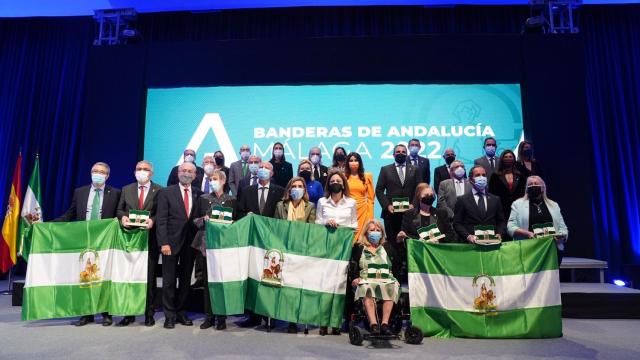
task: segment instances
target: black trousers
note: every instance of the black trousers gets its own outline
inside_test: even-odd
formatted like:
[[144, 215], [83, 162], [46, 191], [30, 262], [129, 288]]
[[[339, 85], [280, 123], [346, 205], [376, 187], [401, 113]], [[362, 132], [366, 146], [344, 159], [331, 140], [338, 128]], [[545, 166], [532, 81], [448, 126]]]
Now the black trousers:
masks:
[[157, 290], [157, 276], [156, 271], [159, 258], [160, 254], [158, 247], [154, 244], [150, 244], [148, 250], [148, 260], [147, 283], [147, 293], [145, 311], [145, 316], [153, 316], [155, 311], [154, 306]]
[[202, 275], [204, 283], [203, 286], [203, 302], [205, 315], [209, 317], [213, 316], [209, 290], [208, 285], [208, 273], [206, 257], [201, 254], [201, 252], [198, 252], [197, 259], [199, 259], [202, 265]]
[[[162, 255], [162, 267], [163, 287], [162, 300], [164, 313], [167, 319], [175, 319], [176, 314], [184, 314], [187, 301], [190, 291], [190, 285], [194, 262], [194, 250], [185, 243], [177, 254], [168, 255]], [[179, 281], [178, 287], [177, 280]]]

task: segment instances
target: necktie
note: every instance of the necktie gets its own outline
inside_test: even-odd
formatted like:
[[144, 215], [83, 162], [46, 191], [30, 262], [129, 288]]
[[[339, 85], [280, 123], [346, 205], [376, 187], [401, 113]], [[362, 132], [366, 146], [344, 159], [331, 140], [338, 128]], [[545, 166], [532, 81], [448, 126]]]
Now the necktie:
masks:
[[138, 202], [138, 209], [141, 210], [143, 209], [144, 203], [144, 192], [145, 188], [144, 186], [140, 186], [139, 188], [140, 190]]
[[249, 185], [255, 185], [257, 182], [257, 178], [256, 176], [252, 176], [251, 180], [251, 184]]
[[94, 198], [92, 204], [92, 208], [90, 216], [90, 220], [96, 220], [100, 219], [100, 189], [95, 189], [95, 193]]
[[259, 201], [259, 209], [261, 214], [262, 214], [266, 203], [266, 200], [264, 194], [266, 187], [261, 187], [260, 189], [261, 191]]
[[189, 193], [188, 189], [185, 188], [184, 191], [184, 202], [185, 210], [187, 217], [188, 218], [190, 214], [189, 213]]
[[243, 177], [246, 176], [247, 170], [247, 164], [248, 163], [244, 162], [242, 164], [242, 171]]
[[412, 163], [413, 166], [417, 166], [418, 164], [418, 160], [417, 158], [413, 158]]
[[491, 157], [490, 160], [490, 164], [492, 169], [496, 168], [495, 167], [494, 157]]
[[399, 165], [397, 166], [398, 172], [398, 174], [401, 184], [404, 185], [405, 178], [404, 171], [404, 165]]
[[486, 214], [486, 206], [484, 198], [484, 194], [480, 192], [477, 193], [478, 197], [478, 207], [482, 216], [484, 217]]
[[314, 178], [319, 181], [320, 181], [320, 179], [319, 166], [314, 166]]
[[205, 178], [205, 182], [204, 191], [205, 194], [209, 194], [210, 192], [210, 184], [209, 180]]

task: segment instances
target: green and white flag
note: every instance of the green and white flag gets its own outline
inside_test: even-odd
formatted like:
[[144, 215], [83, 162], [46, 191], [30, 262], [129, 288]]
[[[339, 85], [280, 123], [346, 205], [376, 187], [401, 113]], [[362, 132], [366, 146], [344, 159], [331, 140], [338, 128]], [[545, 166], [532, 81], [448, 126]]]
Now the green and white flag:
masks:
[[212, 208], [210, 218], [211, 221], [216, 221], [231, 222], [232, 220], [233, 208], [217, 206]]
[[418, 229], [417, 230], [419, 236], [421, 241], [427, 241], [431, 240], [436, 242], [443, 238], [445, 238], [445, 235], [441, 233], [437, 226], [437, 224], [430, 224], [430, 225], [426, 227], [422, 227]]
[[553, 235], [555, 235], [556, 231], [554, 227], [553, 222], [548, 222], [550, 223], [533, 224], [532, 227], [534, 234], [536, 238]]
[[330, 229], [320, 225], [273, 219], [255, 215], [250, 215], [232, 224], [207, 222], [207, 261], [209, 293], [214, 314], [224, 315], [243, 314], [246, 308], [258, 314], [281, 320], [297, 323], [339, 327], [342, 321], [346, 290], [347, 271], [351, 254], [353, 231], [347, 228]]
[[426, 336], [444, 337], [499, 338], [549, 338], [562, 336], [561, 303], [558, 267], [555, 243], [551, 237], [541, 239], [507, 242], [494, 249], [466, 244], [430, 244], [415, 240], [407, 240], [410, 303], [412, 324], [421, 329]]
[[392, 204], [395, 212], [404, 212], [408, 210], [409, 210], [410, 205], [409, 198], [407, 197], [403, 197], [399, 198], [392, 198]]
[[129, 224], [125, 224], [127, 225], [140, 226], [146, 226], [145, 223], [150, 217], [150, 211], [130, 209], [129, 214]]
[[39, 156], [36, 155], [34, 166], [25, 195], [21, 212], [20, 225], [20, 232], [18, 252], [22, 254], [24, 250], [24, 240], [28, 235], [31, 225], [37, 223], [41, 223], [43, 220], [43, 216], [41, 206], [42, 202], [41, 197], [41, 189], [39, 169]]
[[29, 237], [25, 241], [25, 256], [29, 257], [23, 297], [22, 320], [33, 320], [70, 317], [108, 312], [112, 315], [135, 315], [144, 313], [146, 300], [147, 260], [148, 231], [141, 229], [130, 230], [121, 228], [117, 219], [70, 222], [51, 222], [34, 224]]

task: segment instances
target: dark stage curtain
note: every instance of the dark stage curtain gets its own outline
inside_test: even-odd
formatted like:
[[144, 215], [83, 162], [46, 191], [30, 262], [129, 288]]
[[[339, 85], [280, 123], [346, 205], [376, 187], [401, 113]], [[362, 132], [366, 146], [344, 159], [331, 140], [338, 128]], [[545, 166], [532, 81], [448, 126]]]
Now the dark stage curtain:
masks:
[[[78, 144], [90, 143], [92, 134], [83, 133], [83, 120], [90, 121], [90, 116], [84, 114], [88, 51], [94, 34], [93, 20], [89, 18], [52, 18], [39, 19], [0, 20], [0, 206], [4, 211], [12, 170], [20, 146], [27, 162], [23, 166], [26, 177], [30, 171], [35, 151], [41, 152], [45, 218], [49, 219], [59, 214], [68, 206], [73, 187], [88, 182], [88, 169], [78, 169], [78, 157], [89, 159], [102, 157], [110, 151], [99, 146], [88, 150]], [[640, 7], [635, 5], [615, 6], [582, 6], [579, 19], [585, 41], [586, 95], [589, 120], [575, 126], [590, 126], [593, 143], [575, 144], [570, 138], [557, 148], [557, 161], [567, 162], [567, 173], [593, 177], [593, 194], [583, 194], [593, 198], [593, 213], [595, 250], [598, 257], [610, 261], [610, 274], [618, 275], [623, 264], [640, 261], [640, 217], [638, 209], [640, 175], [638, 169], [640, 112]], [[143, 45], [159, 42], [205, 40], [264, 39], [335, 37], [379, 37], [442, 33], [518, 33], [529, 12], [527, 6], [507, 7], [469, 7], [435, 8], [412, 7], [314, 8], [243, 10], [193, 14], [187, 13], [145, 14], [140, 16], [138, 26], [143, 36]], [[579, 146], [594, 159], [593, 170], [572, 169], [570, 160], [562, 156], [562, 146]], [[138, 154], [131, 154], [117, 170], [129, 173]], [[560, 204], [566, 212], [571, 204]]]

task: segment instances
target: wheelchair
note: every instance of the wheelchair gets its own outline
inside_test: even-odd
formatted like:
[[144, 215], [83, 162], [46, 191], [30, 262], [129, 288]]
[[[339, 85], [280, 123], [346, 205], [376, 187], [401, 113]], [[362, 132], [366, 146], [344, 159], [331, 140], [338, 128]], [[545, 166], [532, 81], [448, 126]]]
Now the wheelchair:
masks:
[[[394, 304], [389, 321], [389, 328], [392, 335], [383, 335], [380, 333], [372, 333], [369, 324], [368, 318], [362, 298], [355, 302], [353, 312], [350, 316], [348, 326], [349, 340], [352, 345], [359, 346], [365, 341], [369, 341], [375, 347], [389, 346], [389, 340], [404, 340], [407, 344], [416, 345], [421, 343], [423, 339], [423, 335], [421, 330], [411, 324], [410, 313], [408, 285], [404, 284], [401, 287], [401, 293], [400, 298], [396, 304]], [[376, 313], [377, 323], [381, 324], [382, 305], [382, 301], [377, 301], [375, 309]], [[403, 264], [402, 271], [406, 271], [406, 265]], [[357, 266], [353, 262], [349, 266]], [[354, 279], [349, 279], [349, 283], [353, 280]]]

